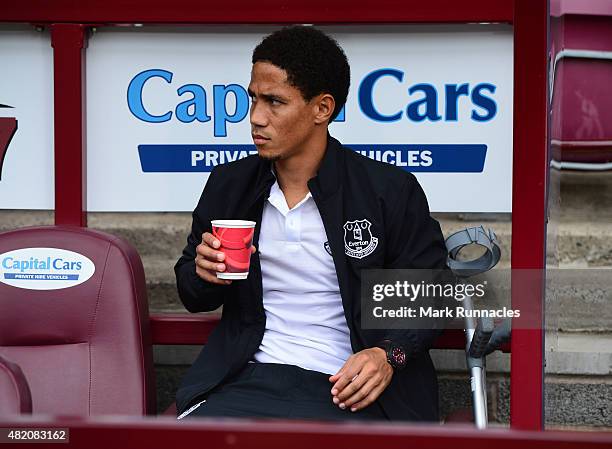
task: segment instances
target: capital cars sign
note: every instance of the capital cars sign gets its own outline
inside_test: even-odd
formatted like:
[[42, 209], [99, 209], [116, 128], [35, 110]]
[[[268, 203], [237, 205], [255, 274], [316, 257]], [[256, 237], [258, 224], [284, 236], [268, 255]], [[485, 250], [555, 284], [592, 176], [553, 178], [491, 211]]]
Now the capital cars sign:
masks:
[[[203, 27], [187, 32], [179, 28], [160, 31], [145, 27], [132, 29], [105, 27], [91, 37], [87, 51], [87, 204], [90, 211], [192, 211], [199, 198], [210, 171], [216, 166], [257, 153], [250, 134], [248, 85], [250, 76], [252, 50], [275, 26]], [[322, 27], [343, 46], [351, 66], [351, 89], [345, 106], [329, 131], [349, 149], [415, 173], [426, 193], [432, 211], [459, 212], [511, 212], [513, 109], [513, 27], [499, 24], [458, 25], [427, 25]], [[0, 207], [21, 207], [34, 192], [19, 192], [16, 185], [7, 191], [4, 177], [9, 172], [20, 179], [30, 178], [31, 174], [5, 165], [0, 186]], [[10, 148], [18, 160], [26, 160], [20, 148]], [[29, 95], [16, 78], [13, 89]], [[44, 166], [51, 170], [52, 163], [43, 157]], [[24, 138], [23, 121], [19, 116], [20, 133]], [[0, 102], [16, 103], [0, 97]], [[27, 102], [39, 101], [32, 96]]]
[[34, 290], [52, 290], [73, 287], [87, 281], [95, 273], [95, 265], [90, 259], [81, 254], [64, 249], [35, 247], [19, 249], [0, 254], [0, 282], [19, 288]]

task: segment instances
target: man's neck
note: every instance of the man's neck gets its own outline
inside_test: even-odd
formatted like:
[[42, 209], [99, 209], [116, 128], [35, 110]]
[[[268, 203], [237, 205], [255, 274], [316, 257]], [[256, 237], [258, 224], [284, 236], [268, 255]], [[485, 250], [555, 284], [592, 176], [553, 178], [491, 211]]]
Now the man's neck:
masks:
[[279, 186], [283, 192], [290, 209], [300, 201], [301, 201], [308, 192], [307, 182], [315, 176], [319, 168], [326, 150], [327, 142], [327, 133], [324, 139], [319, 138], [314, 141], [309, 143], [309, 148], [300, 154], [283, 160], [275, 161], [274, 166]]

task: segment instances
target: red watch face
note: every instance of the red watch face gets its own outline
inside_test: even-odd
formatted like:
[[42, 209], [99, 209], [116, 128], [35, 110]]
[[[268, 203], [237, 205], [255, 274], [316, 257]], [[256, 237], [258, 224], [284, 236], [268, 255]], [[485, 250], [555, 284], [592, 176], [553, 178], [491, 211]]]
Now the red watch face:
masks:
[[403, 367], [406, 363], [406, 354], [401, 348], [395, 347], [391, 349], [391, 357], [393, 361], [398, 367]]

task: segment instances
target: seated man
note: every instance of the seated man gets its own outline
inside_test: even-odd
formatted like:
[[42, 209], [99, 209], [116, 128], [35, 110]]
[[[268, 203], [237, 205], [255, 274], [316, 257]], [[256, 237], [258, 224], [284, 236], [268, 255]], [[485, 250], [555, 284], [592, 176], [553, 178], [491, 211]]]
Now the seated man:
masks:
[[[428, 351], [439, 332], [432, 330], [367, 330], [360, 327], [360, 283], [362, 268], [444, 268], [446, 257], [445, 243], [438, 224], [430, 215], [425, 195], [414, 176], [394, 166], [371, 160], [345, 148], [328, 134], [328, 126], [345, 104], [351, 76], [345, 53], [333, 39], [313, 27], [298, 26], [285, 28], [266, 37], [253, 51], [251, 79], [248, 89], [252, 102], [250, 117], [253, 140], [259, 154], [214, 168], [195, 211], [189, 241], [175, 267], [179, 296], [189, 312], [211, 311], [223, 305], [222, 319], [185, 377], [177, 394], [178, 418], [200, 416], [265, 417], [312, 419], [365, 419], [438, 421], [437, 379]], [[210, 234], [213, 219], [239, 219], [256, 221], [250, 273], [246, 280], [232, 281], [218, 279], [215, 273], [226, 269], [219, 241]]]

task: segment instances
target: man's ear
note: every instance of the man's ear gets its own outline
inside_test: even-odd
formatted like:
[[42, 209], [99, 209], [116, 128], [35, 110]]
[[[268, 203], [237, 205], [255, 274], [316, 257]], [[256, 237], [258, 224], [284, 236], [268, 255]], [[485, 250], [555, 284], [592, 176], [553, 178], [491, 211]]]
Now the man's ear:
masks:
[[315, 123], [320, 124], [331, 121], [329, 120], [334, 111], [335, 107], [335, 101], [332, 95], [327, 93], [323, 93], [318, 95], [315, 99]]

